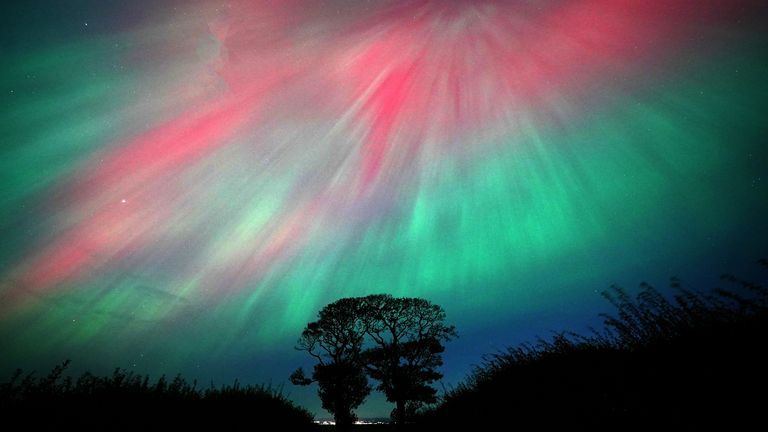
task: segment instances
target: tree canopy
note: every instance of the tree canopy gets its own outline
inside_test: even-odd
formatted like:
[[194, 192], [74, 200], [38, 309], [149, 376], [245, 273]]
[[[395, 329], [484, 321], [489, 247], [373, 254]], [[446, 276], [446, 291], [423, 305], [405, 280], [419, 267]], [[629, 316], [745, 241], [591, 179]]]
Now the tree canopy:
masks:
[[446, 314], [440, 306], [419, 298], [397, 298], [383, 293], [366, 297], [344, 298], [328, 305], [319, 312], [319, 319], [306, 325], [296, 348], [305, 351], [317, 360], [311, 379], [306, 377], [302, 369], [297, 369], [290, 378], [294, 384], [306, 385], [314, 381], [318, 383], [318, 393], [325, 408], [334, 415], [337, 425], [343, 428], [353, 422], [355, 417], [352, 411], [364, 401], [371, 389], [367, 382], [369, 377], [379, 382], [376, 388], [384, 393], [388, 401], [395, 403], [393, 417], [399, 425], [405, 422], [408, 411], [436, 401], [436, 390], [430, 385], [443, 376], [438, 370], [442, 363], [443, 342], [456, 337], [455, 327], [445, 324]]
[[353, 412], [365, 399], [371, 390], [360, 359], [364, 334], [363, 324], [359, 318], [360, 312], [360, 303], [354, 299], [342, 299], [325, 307], [320, 311], [318, 320], [307, 325], [298, 341], [297, 349], [305, 351], [317, 360], [311, 379], [306, 377], [303, 369], [297, 369], [290, 377], [292, 383], [299, 385], [307, 385], [314, 381], [318, 383], [319, 388], [318, 392], [323, 408], [333, 414], [338, 427], [342, 429], [349, 427], [356, 419]]

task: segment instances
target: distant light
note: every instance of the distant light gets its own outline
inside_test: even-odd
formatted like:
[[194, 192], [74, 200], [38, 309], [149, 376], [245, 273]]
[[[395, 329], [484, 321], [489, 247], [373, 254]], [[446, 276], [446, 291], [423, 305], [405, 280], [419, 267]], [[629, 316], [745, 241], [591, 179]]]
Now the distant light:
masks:
[[[389, 424], [389, 422], [384, 420], [378, 419], [372, 419], [368, 420], [362, 419], [364, 420], [358, 420], [353, 423], [356, 425], [378, 425]], [[332, 420], [315, 420], [314, 423], [321, 426], [334, 426], [336, 421]]]
[[126, 199], [122, 199], [121, 201], [124, 205], [127, 201]]

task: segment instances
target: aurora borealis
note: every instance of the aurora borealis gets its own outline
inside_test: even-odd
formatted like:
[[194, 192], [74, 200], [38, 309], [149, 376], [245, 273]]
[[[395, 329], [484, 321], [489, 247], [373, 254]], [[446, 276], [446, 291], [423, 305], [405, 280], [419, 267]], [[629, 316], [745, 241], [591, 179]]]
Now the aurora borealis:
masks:
[[[413, 1], [291, 0], [165, 2], [53, 1], [14, 6], [4, 13], [0, 89], [0, 192], [0, 373], [17, 367], [46, 368], [68, 357], [79, 367], [106, 371], [118, 366], [155, 374], [179, 372], [200, 380], [285, 382], [291, 370], [306, 361], [292, 347], [302, 328], [326, 304], [339, 298], [377, 293], [424, 297], [443, 306], [462, 337], [446, 351], [446, 381], [455, 384], [484, 353], [555, 329], [586, 327], [603, 305], [597, 292], [616, 282], [632, 287], [644, 280], [661, 285], [673, 274], [689, 281], [743, 268], [765, 253], [768, 242], [768, 148], [766, 142], [768, 47], [764, 26], [767, 8], [758, 1]], [[300, 403], [320, 412], [311, 390], [290, 390]], [[387, 415], [375, 401], [360, 414]]]

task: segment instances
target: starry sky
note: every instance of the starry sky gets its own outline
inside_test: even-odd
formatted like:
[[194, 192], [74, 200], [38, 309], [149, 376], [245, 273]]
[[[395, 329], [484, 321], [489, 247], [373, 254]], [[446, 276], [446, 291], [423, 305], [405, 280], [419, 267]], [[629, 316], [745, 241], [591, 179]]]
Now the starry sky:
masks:
[[[262, 382], [283, 385], [293, 399], [324, 417], [313, 389], [291, 387], [286, 378], [296, 366], [311, 367], [310, 359], [292, 349], [302, 329], [324, 305], [339, 298], [377, 293], [423, 297], [443, 306], [462, 336], [445, 351], [445, 386], [455, 385], [484, 354], [559, 329], [582, 330], [597, 323], [596, 314], [609, 309], [598, 293], [613, 283], [633, 287], [644, 281], [663, 287], [673, 274], [696, 287], [714, 287], [721, 272], [749, 273], [768, 245], [768, 154], [765, 117], [768, 110], [766, 8], [761, 1], [500, 0], [404, 1], [315, 0], [257, 1], [174, 1], [50, 0], [3, 5], [0, 17], [0, 239], [0, 374], [7, 375], [17, 367], [45, 370], [69, 357], [74, 369], [108, 373], [116, 366], [154, 375], [179, 373], [202, 382]], [[378, 395], [357, 412], [362, 416], [387, 416], [391, 408]]]

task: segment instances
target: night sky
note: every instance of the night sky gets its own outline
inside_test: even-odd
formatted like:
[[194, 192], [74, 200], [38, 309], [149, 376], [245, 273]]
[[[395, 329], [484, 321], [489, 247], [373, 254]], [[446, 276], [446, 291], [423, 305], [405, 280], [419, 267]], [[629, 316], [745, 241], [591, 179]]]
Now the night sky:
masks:
[[[282, 385], [292, 399], [325, 417], [314, 389], [291, 387], [286, 378], [297, 366], [311, 367], [311, 358], [292, 349], [303, 327], [325, 305], [339, 298], [377, 293], [422, 297], [443, 306], [461, 336], [445, 351], [445, 386], [455, 385], [485, 353], [561, 329], [583, 330], [598, 323], [597, 313], [610, 310], [598, 293], [614, 282], [632, 288], [645, 281], [663, 288], [673, 274], [694, 287], [713, 288], [722, 272], [747, 274], [768, 249], [768, 51], [765, 1], [625, 1], [619, 0], [511, 1], [67, 1], [3, 2], [0, 22], [0, 382], [16, 368], [45, 370], [69, 357], [74, 371], [110, 372], [116, 366], [155, 376], [179, 373], [203, 383], [260, 382]], [[357, 412], [361, 416], [387, 416], [391, 408], [379, 395]]]

